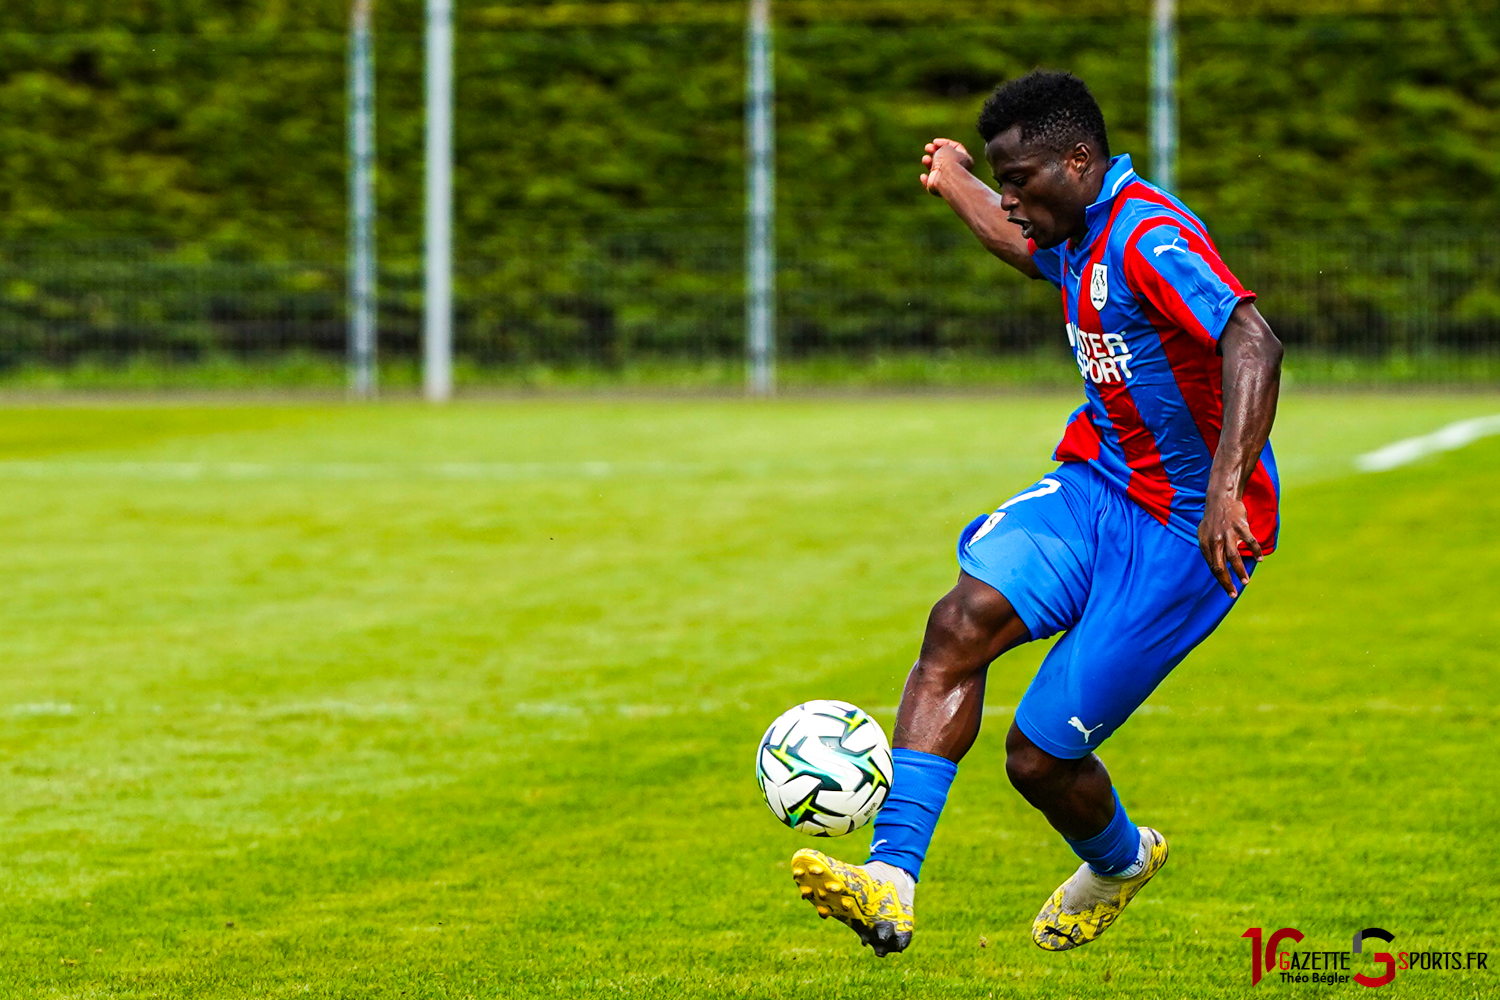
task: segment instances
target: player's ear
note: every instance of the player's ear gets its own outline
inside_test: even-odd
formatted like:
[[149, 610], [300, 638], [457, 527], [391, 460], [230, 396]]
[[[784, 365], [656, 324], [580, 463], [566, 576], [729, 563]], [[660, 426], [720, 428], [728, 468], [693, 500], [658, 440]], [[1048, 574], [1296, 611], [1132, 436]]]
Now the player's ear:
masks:
[[1082, 178], [1086, 173], [1094, 159], [1093, 152], [1086, 142], [1077, 142], [1069, 153], [1067, 159], [1070, 168], [1074, 170], [1078, 177]]

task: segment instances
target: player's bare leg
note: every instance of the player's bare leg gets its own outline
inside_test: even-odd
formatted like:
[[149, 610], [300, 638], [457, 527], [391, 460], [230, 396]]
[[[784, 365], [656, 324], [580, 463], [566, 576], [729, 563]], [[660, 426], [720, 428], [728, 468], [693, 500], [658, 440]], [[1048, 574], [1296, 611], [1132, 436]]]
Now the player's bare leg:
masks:
[[[897, 719], [894, 744], [899, 759], [901, 750], [911, 750], [953, 767], [974, 743], [980, 725], [986, 668], [1001, 652], [1028, 639], [1030, 634], [1001, 593], [964, 573], [955, 586], [931, 611], [918, 660], [909, 675]], [[911, 941], [914, 924], [913, 896], [921, 859], [897, 855], [888, 860], [873, 859], [864, 865], [849, 864], [811, 850], [802, 850], [792, 858], [792, 871], [802, 896], [815, 906], [821, 918], [834, 917], [853, 929], [880, 956], [905, 949]], [[873, 850], [880, 851], [880, 824]], [[908, 770], [908, 778], [921, 772]]]
[[1030, 639], [1029, 631], [1005, 597], [994, 588], [963, 572], [952, 590], [935, 605], [930, 613], [919, 658], [907, 678], [897, 717], [892, 746], [936, 755], [957, 762], [971, 749], [980, 729], [987, 668], [1001, 653]]

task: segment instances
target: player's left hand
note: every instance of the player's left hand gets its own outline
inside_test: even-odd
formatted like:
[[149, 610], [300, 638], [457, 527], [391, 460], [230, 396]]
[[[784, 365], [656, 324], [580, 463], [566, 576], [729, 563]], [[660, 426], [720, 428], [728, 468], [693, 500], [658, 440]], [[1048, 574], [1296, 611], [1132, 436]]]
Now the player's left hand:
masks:
[[1248, 584], [1250, 577], [1240, 553], [1240, 546], [1242, 542], [1258, 562], [1262, 557], [1262, 548], [1249, 527], [1245, 504], [1235, 496], [1223, 493], [1211, 493], [1207, 501], [1205, 513], [1198, 530], [1200, 549], [1213, 574], [1225, 591], [1232, 597], [1238, 597], [1237, 581], [1240, 586]]

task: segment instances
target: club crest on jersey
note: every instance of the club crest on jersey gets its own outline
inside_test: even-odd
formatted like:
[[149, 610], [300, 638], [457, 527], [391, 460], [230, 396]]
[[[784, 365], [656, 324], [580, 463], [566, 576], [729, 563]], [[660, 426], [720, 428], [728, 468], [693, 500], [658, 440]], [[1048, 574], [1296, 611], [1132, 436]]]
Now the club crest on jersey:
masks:
[[1101, 310], [1106, 304], [1108, 300], [1108, 267], [1101, 263], [1094, 263], [1090, 283], [1090, 300], [1095, 310]]

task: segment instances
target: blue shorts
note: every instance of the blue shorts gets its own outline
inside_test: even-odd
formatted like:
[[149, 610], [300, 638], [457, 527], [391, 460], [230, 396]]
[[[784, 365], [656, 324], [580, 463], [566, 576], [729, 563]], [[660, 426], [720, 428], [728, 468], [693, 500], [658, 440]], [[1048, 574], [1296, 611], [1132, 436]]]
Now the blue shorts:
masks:
[[1037, 746], [1056, 757], [1074, 759], [1090, 754], [1121, 725], [1185, 656], [1217, 627], [1234, 603], [1213, 576], [1197, 546], [1175, 535], [1084, 463], [1067, 463], [1009, 501], [993, 514], [977, 518], [964, 529], [957, 548], [961, 569], [1003, 593], [1036, 640], [1067, 631], [1050, 651], [1015, 712], [1016, 725]]

